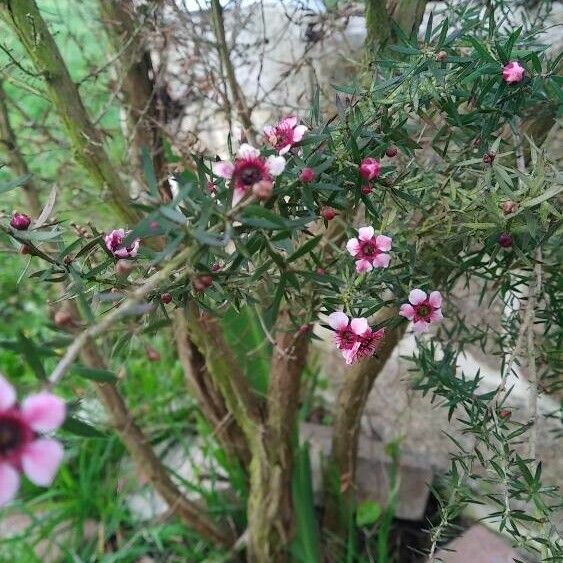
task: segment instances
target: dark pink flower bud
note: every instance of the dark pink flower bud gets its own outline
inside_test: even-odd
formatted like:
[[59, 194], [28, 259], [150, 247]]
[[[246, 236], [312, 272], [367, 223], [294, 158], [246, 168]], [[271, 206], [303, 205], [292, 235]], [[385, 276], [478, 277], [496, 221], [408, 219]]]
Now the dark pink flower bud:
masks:
[[222, 265], [219, 263], [214, 263], [211, 268], [212, 271], [215, 272], [220, 271], [222, 269]]
[[336, 215], [336, 211], [331, 207], [326, 207], [321, 210], [321, 215], [326, 221], [330, 221], [334, 219]]
[[486, 164], [491, 165], [493, 162], [496, 156], [497, 155], [493, 152], [486, 152], [483, 156], [483, 163]]
[[499, 415], [501, 418], [506, 419], [510, 418], [511, 414], [511, 411], [507, 409], [502, 409], [499, 413]]
[[55, 312], [53, 320], [55, 325], [60, 328], [64, 328], [66, 327], [73, 326], [74, 322], [72, 317], [70, 313], [63, 309], [61, 309]]
[[398, 155], [398, 150], [395, 146], [391, 146], [386, 149], [385, 153], [387, 157], [392, 158]]
[[509, 200], [506, 201], [501, 205], [502, 210], [505, 215], [509, 215], [515, 213], [518, 209], [518, 205], [516, 202]]
[[363, 185], [361, 189], [362, 194], [367, 195], [371, 193], [372, 191], [372, 187], [369, 185]]
[[160, 295], [160, 299], [161, 303], [166, 304], [168, 304], [172, 302], [172, 296], [170, 293], [166, 292], [167, 293], [163, 293]]
[[27, 215], [22, 213], [14, 212], [12, 218], [10, 222], [11, 227], [17, 230], [27, 230], [31, 223], [31, 218]]
[[299, 328], [298, 332], [300, 335], [304, 335], [310, 333], [312, 330], [313, 326], [310, 324], [304, 324]]
[[498, 241], [499, 245], [504, 248], [511, 248], [513, 245], [513, 239], [511, 235], [507, 233], [503, 233], [499, 236]]
[[252, 186], [252, 191], [255, 196], [260, 200], [264, 201], [269, 199], [272, 195], [273, 191], [273, 183], [267, 180], [263, 180], [258, 182]]
[[300, 181], [304, 183], [308, 183], [313, 182], [316, 176], [315, 172], [312, 168], [308, 167], [304, 167], [306, 168], [303, 168], [299, 176]]
[[192, 283], [194, 289], [199, 292], [202, 292], [212, 286], [213, 282], [213, 278], [208, 275], [200, 275], [193, 280]]
[[374, 158], [368, 157], [360, 163], [359, 170], [360, 174], [365, 180], [370, 181], [380, 175], [381, 167], [380, 161]]
[[156, 362], [160, 361], [161, 357], [159, 352], [155, 349], [151, 347], [147, 346], [145, 348], [145, 352], [147, 359], [151, 362]]

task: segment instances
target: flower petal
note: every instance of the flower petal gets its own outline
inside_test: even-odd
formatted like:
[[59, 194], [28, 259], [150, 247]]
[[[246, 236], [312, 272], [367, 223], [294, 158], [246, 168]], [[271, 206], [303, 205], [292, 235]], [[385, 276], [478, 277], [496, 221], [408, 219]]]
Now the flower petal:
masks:
[[0, 411], [6, 410], [10, 408], [15, 404], [16, 400], [16, 393], [14, 388], [4, 377], [0, 375]]
[[291, 148], [291, 144], [288, 144], [283, 147], [283, 148], [279, 150], [279, 155], [282, 156], [286, 154]]
[[64, 454], [63, 446], [57, 440], [42, 438], [31, 442], [25, 449], [22, 456], [22, 466], [25, 474], [33, 483], [39, 486], [49, 486], [52, 482], [62, 461]]
[[432, 291], [429, 296], [428, 301], [431, 306], [436, 308], [440, 308], [442, 304], [442, 297], [439, 291]]
[[359, 240], [364, 241], [366, 241], [372, 239], [374, 235], [374, 228], [371, 226], [367, 227], [362, 227], [358, 230], [359, 236], [358, 235]]
[[361, 273], [370, 271], [374, 268], [373, 267], [370, 261], [365, 259], [363, 259], [356, 262], [356, 271], [357, 273]]
[[335, 330], [341, 330], [347, 327], [349, 323], [349, 318], [345, 313], [341, 312], [332, 312], [328, 317], [328, 322], [329, 326]]
[[18, 472], [10, 465], [6, 463], [0, 463], [0, 507], [1, 507], [13, 500], [18, 492], [20, 484], [20, 480]]
[[419, 289], [413, 289], [409, 294], [409, 300], [412, 305], [417, 305], [423, 302], [427, 299], [427, 293]]
[[412, 320], [414, 318], [415, 312], [414, 308], [409, 304], [402, 304], [400, 308], [399, 315], [400, 315], [408, 319], [408, 320]]
[[266, 137], [271, 137], [269, 136], [275, 135], [275, 127], [271, 125], [268, 125], [264, 127], [263, 132]]
[[232, 201], [232, 205], [233, 207], [237, 205], [245, 196], [247, 192], [246, 190], [242, 189], [235, 188], [233, 195]]
[[421, 333], [426, 332], [430, 324], [422, 320], [419, 320], [413, 324], [414, 331], [417, 333]]
[[384, 252], [388, 252], [391, 248], [392, 244], [392, 238], [384, 235], [378, 235], [376, 238], [376, 245], [378, 249]]
[[229, 180], [232, 176], [235, 168], [234, 164], [228, 161], [221, 161], [213, 163], [212, 167], [214, 174], [218, 176]]
[[64, 421], [66, 413], [66, 409], [64, 401], [57, 396], [46, 392], [40, 393], [28, 396], [22, 403], [21, 409], [24, 419], [35, 432], [50, 432], [60, 427]]
[[246, 143], [241, 144], [237, 154], [238, 157], [243, 159], [250, 158], [255, 158], [260, 156], [260, 151], [257, 149]]
[[439, 308], [434, 310], [429, 314], [429, 318], [431, 322], [438, 322], [442, 320], [443, 319], [443, 315], [441, 309], [440, 310]]
[[290, 116], [283, 118], [279, 123], [279, 127], [283, 128], [285, 127], [289, 128], [293, 128], [297, 125], [298, 119], [296, 116]]
[[298, 142], [302, 140], [305, 134], [308, 130], [308, 128], [304, 125], [300, 125], [294, 128], [293, 139], [294, 142]]
[[273, 176], [277, 176], [281, 174], [284, 170], [286, 165], [286, 160], [281, 156], [277, 156], [271, 155], [266, 160], [266, 166], [269, 173]]
[[360, 336], [369, 330], [369, 326], [366, 318], [353, 318], [350, 323], [352, 329], [355, 334]]
[[374, 257], [372, 261], [372, 265], [375, 267], [380, 268], [387, 268], [389, 265], [390, 260], [390, 256], [391, 255], [382, 253]]
[[360, 246], [359, 242], [357, 238], [353, 238], [348, 240], [346, 247], [348, 251], [352, 256], [356, 256], [359, 252], [360, 250]]

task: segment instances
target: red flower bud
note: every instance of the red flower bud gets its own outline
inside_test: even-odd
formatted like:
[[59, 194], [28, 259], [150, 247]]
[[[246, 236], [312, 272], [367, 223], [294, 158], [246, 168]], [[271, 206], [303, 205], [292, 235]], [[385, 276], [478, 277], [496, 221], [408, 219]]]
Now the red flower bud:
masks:
[[518, 205], [516, 202], [509, 200], [506, 201], [501, 205], [502, 210], [505, 215], [509, 215], [515, 213], [518, 209]]
[[11, 227], [17, 230], [27, 230], [31, 223], [31, 219], [28, 215], [16, 212], [14, 212], [12, 218], [10, 222]]
[[196, 291], [201, 292], [205, 291], [207, 289], [212, 286], [213, 282], [213, 278], [208, 275], [202, 275], [195, 278], [192, 282], [193, 287]]
[[326, 207], [321, 210], [321, 215], [326, 221], [330, 221], [334, 219], [336, 215], [336, 211], [331, 207]]
[[147, 346], [145, 348], [145, 353], [148, 360], [152, 362], [156, 362], [160, 361], [161, 357], [159, 352], [155, 349], [151, 347]]
[[166, 304], [167, 304], [171, 303], [173, 299], [171, 294], [166, 292], [167, 293], [163, 293], [160, 295], [160, 299], [161, 303]]
[[63, 328], [71, 326], [74, 324], [71, 314], [67, 311], [63, 309], [55, 311], [54, 318], [54, 324], [58, 327]]
[[491, 152], [489, 151], [483, 155], [483, 163], [485, 164], [492, 165], [493, 162], [496, 156], [497, 155], [493, 152]]
[[272, 195], [273, 191], [273, 183], [267, 180], [263, 180], [253, 185], [252, 190], [253, 194], [260, 200], [264, 201], [269, 199]]
[[366, 185], [361, 188], [361, 190], [362, 194], [367, 195], [371, 193], [373, 189], [370, 185]]
[[300, 181], [304, 183], [308, 183], [313, 182], [316, 176], [315, 172], [312, 168], [308, 167], [304, 167], [306, 168], [303, 168], [299, 176]]
[[501, 418], [506, 419], [510, 418], [511, 414], [511, 411], [507, 409], [502, 409], [499, 413], [499, 415]]
[[217, 272], [221, 270], [222, 269], [222, 265], [219, 263], [214, 263], [211, 268], [211, 269], [213, 272]]
[[499, 245], [504, 248], [511, 248], [513, 245], [513, 239], [511, 235], [507, 233], [503, 233], [499, 236], [498, 241]]
[[398, 155], [398, 150], [395, 146], [391, 146], [386, 149], [385, 153], [387, 157], [392, 158]]
[[25, 255], [29, 255], [27, 254], [33, 255], [34, 253], [32, 247], [28, 246], [30, 245], [23, 244], [20, 248], [19, 250], [20, 254]]

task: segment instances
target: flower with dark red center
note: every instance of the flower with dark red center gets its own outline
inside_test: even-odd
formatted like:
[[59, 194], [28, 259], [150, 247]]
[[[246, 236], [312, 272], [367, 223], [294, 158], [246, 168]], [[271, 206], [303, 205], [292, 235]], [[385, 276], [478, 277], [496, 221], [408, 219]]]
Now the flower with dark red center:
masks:
[[140, 239], [136, 239], [126, 246], [124, 245], [124, 241], [130, 232], [123, 229], [117, 229], [112, 231], [104, 237], [105, 245], [108, 250], [114, 257], [122, 259], [134, 258], [137, 255], [140, 243]]
[[503, 80], [509, 84], [513, 84], [518, 83], [522, 81], [524, 77], [525, 69], [516, 61], [511, 61], [504, 66], [502, 72]]
[[347, 364], [349, 365], [368, 357], [375, 353], [384, 334], [384, 328], [375, 332], [370, 328], [365, 318], [355, 318], [351, 319], [342, 312], [335, 312], [329, 315], [328, 320], [329, 325], [335, 332], [335, 343], [337, 347], [341, 352]]
[[374, 227], [363, 227], [358, 230], [358, 237], [349, 240], [346, 245], [348, 252], [356, 259], [356, 270], [358, 273], [370, 271], [374, 268], [385, 268], [389, 266], [390, 256], [386, 253], [391, 249], [392, 243], [392, 239], [384, 235], [375, 235]]
[[391, 146], [387, 148], [385, 152], [386, 156], [390, 158], [396, 157], [398, 153], [398, 149], [394, 146]]
[[313, 182], [316, 176], [315, 172], [312, 168], [308, 167], [304, 167], [299, 175], [299, 177], [300, 181], [304, 183], [309, 183]]
[[441, 309], [442, 299], [440, 292], [436, 291], [431, 292], [429, 295], [424, 291], [420, 289], [413, 289], [409, 294], [409, 303], [401, 305], [399, 314], [414, 323], [414, 331], [420, 333], [426, 331], [431, 324], [440, 321], [443, 317]]
[[498, 239], [498, 242], [501, 247], [506, 248], [511, 248], [513, 245], [513, 240], [512, 236], [508, 233], [501, 233], [501, 234]]
[[381, 171], [381, 166], [380, 161], [372, 157], [368, 157], [363, 159], [359, 167], [359, 172], [362, 178], [368, 181], [378, 177]]
[[326, 207], [321, 210], [321, 215], [326, 221], [330, 221], [334, 219], [336, 215], [336, 211], [331, 207]]
[[28, 396], [21, 404], [17, 404], [15, 390], [5, 378], [0, 375], [0, 506], [10, 502], [16, 496], [20, 483], [20, 476], [22, 472], [36, 485], [45, 487], [51, 484], [63, 458], [63, 447], [57, 440], [42, 437], [38, 434], [53, 431], [60, 427], [64, 420], [66, 411], [64, 402], [57, 396], [44, 392]]
[[31, 223], [31, 218], [27, 215], [22, 213], [14, 212], [11, 219], [10, 224], [11, 227], [17, 230], [27, 230]]
[[282, 155], [288, 152], [292, 146], [301, 141], [308, 129], [305, 125], [298, 125], [298, 118], [294, 116], [290, 116], [283, 119], [273, 126], [265, 126], [264, 132], [267, 142], [273, 147], [278, 150], [279, 154]]
[[262, 186], [255, 188], [259, 191], [266, 184], [273, 186], [273, 179], [282, 173], [285, 167], [286, 161], [282, 156], [270, 156], [266, 158], [261, 155], [259, 150], [247, 144], [242, 144], [233, 163], [226, 161], [221, 161], [214, 164], [214, 173], [218, 176], [227, 179], [232, 179], [234, 184], [234, 192], [232, 204], [235, 205], [254, 189], [256, 185], [260, 184]]

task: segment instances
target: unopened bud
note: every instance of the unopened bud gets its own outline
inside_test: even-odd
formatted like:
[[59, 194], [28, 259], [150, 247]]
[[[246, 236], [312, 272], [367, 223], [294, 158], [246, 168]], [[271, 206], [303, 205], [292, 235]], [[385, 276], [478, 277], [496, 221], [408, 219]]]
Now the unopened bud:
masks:
[[17, 230], [27, 230], [31, 223], [31, 219], [28, 215], [16, 212], [14, 212], [10, 222], [11, 227]]
[[511, 235], [507, 233], [503, 233], [499, 236], [498, 241], [499, 245], [504, 248], [511, 248], [513, 245], [513, 239]]
[[443, 51], [439, 51], [436, 55], [436, 60], [440, 62], [445, 62], [448, 58], [448, 54], [447, 52], [442, 50]]
[[166, 304], [168, 304], [173, 301], [171, 300], [173, 299], [171, 294], [169, 293], [163, 293], [160, 295], [160, 299], [161, 303]]
[[362, 194], [367, 195], [369, 195], [373, 190], [373, 188], [369, 185], [364, 185], [366, 186], [362, 186], [361, 190]]
[[195, 278], [192, 282], [194, 289], [199, 292], [205, 291], [207, 289], [212, 286], [213, 282], [213, 278], [208, 275], [202, 275]]
[[145, 348], [145, 353], [148, 360], [152, 362], [156, 362], [160, 361], [161, 357], [159, 352], [155, 349], [151, 347], [147, 346]]
[[334, 219], [336, 215], [336, 211], [331, 207], [326, 207], [321, 210], [321, 215], [326, 221], [330, 221]]
[[257, 199], [264, 201], [269, 199], [272, 195], [273, 191], [273, 184], [271, 181], [263, 180], [253, 185], [252, 190], [253, 194], [255, 195]]
[[387, 157], [392, 158], [398, 155], [398, 150], [395, 146], [391, 146], [386, 149], [385, 153]]
[[299, 176], [300, 181], [304, 183], [309, 183], [313, 181], [314, 181], [316, 175], [314, 170], [313, 169], [309, 167], [304, 167], [306, 168], [303, 168]]
[[509, 215], [515, 213], [518, 209], [518, 205], [515, 201], [508, 200], [502, 203], [502, 210], [505, 215]]
[[67, 311], [63, 309], [55, 311], [54, 318], [54, 324], [58, 327], [62, 328], [74, 325], [71, 314]]

